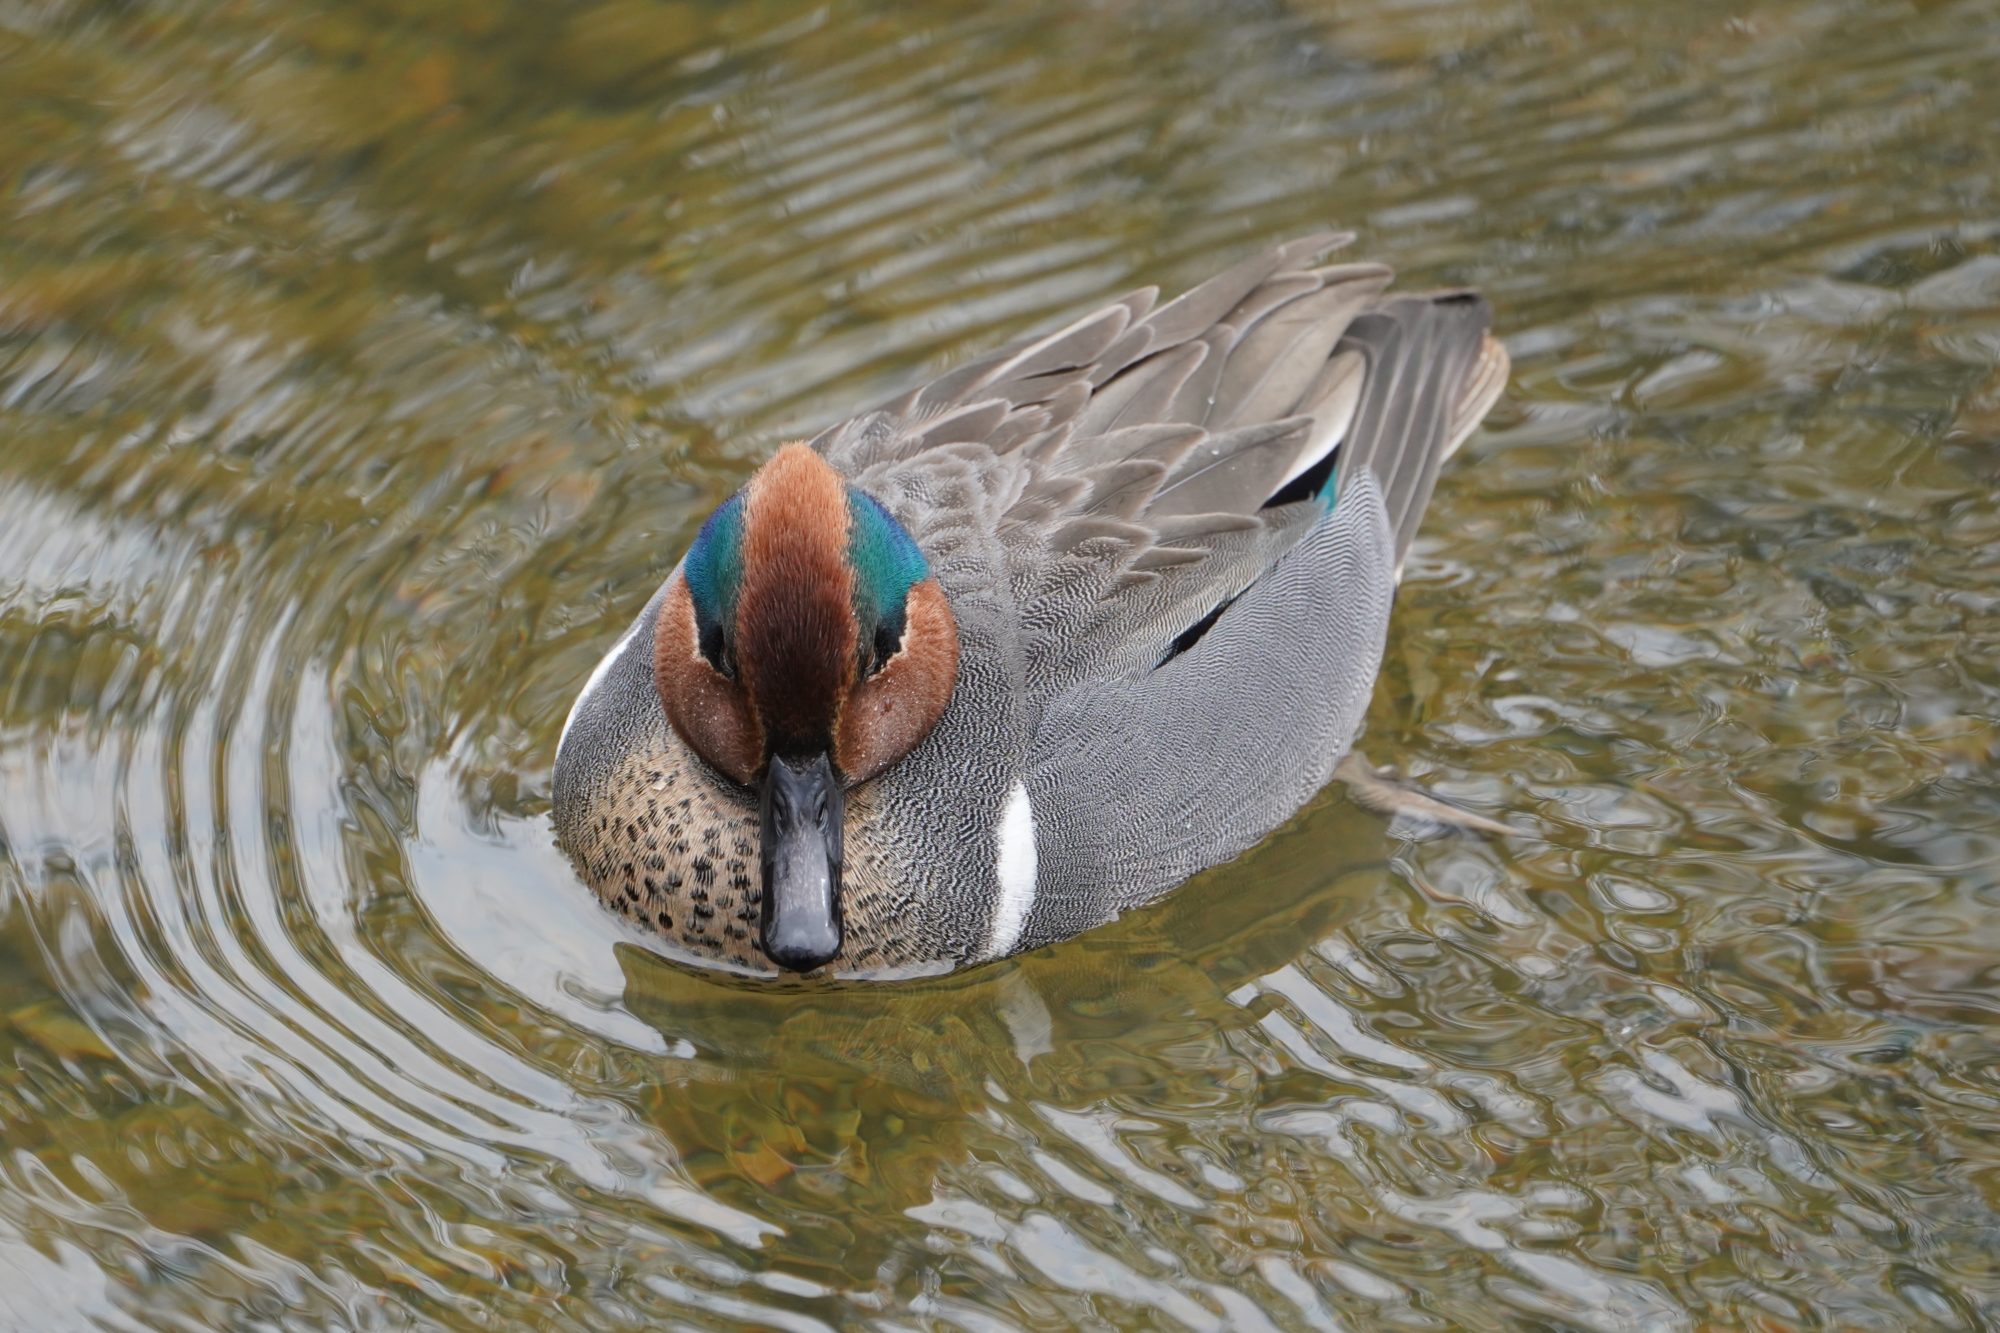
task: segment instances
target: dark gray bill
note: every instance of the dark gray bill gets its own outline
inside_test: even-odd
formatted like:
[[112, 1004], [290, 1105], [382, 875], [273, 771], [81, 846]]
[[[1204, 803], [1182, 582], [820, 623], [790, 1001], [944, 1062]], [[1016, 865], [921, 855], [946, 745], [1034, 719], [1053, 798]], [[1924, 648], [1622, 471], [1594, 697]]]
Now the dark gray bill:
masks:
[[838, 955], [842, 942], [840, 889], [844, 795], [828, 757], [824, 754], [797, 763], [775, 755], [770, 758], [762, 792], [762, 885], [761, 946], [769, 958], [781, 968], [804, 972], [823, 965]]

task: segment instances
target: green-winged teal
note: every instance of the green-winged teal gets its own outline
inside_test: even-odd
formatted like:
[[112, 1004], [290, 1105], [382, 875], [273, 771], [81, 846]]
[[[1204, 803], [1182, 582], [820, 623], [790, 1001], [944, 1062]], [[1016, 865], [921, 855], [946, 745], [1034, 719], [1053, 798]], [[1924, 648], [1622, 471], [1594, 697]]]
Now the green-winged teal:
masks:
[[1324, 785], [1356, 737], [1378, 668], [1397, 577], [1442, 465], [1502, 391], [1509, 363], [1475, 294], [1386, 295], [1391, 270], [1366, 262], [1311, 266], [1345, 237], [1312, 237], [1243, 262], [1162, 307], [1149, 289], [982, 360], [779, 452], [707, 520], [684, 558], [591, 675], [564, 726], [554, 773], [554, 821], [561, 843], [599, 896], [677, 955], [708, 966], [889, 974], [963, 967], [1063, 939], [1147, 902], [1260, 840]]

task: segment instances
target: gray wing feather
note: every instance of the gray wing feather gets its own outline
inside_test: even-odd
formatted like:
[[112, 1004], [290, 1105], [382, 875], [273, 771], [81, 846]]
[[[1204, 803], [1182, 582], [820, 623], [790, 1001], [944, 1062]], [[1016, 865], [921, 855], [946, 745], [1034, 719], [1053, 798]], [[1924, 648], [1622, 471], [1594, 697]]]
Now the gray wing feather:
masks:
[[1203, 348], [1204, 356], [1171, 400], [1162, 419], [1204, 425], [1214, 404], [1228, 355], [1238, 336], [1237, 329], [1220, 323], [1206, 331], [1196, 344]]
[[1271, 276], [1310, 257], [1351, 243], [1354, 233], [1326, 232], [1291, 242], [1245, 260], [1202, 283], [1151, 314], [1146, 321], [1160, 345], [1171, 345], [1197, 337], [1220, 321]]
[[1305, 400], [1351, 320], [1374, 294], [1375, 284], [1352, 284], [1314, 291], [1252, 327], [1230, 356], [1207, 424], [1212, 428], [1225, 428], [1267, 420], [1294, 412]]
[[1209, 349], [1205, 343], [1195, 342], [1172, 347], [1147, 357], [1142, 364], [1125, 369], [1096, 388], [1091, 403], [1079, 420], [1079, 429], [1094, 434], [1107, 433], [1128, 425], [1171, 421], [1170, 408], [1181, 388], [1206, 358]]
[[1211, 512], [1252, 513], [1278, 489], [1311, 432], [1311, 418], [1297, 417], [1257, 423], [1203, 437], [1159, 489], [1151, 511], [1160, 517]]

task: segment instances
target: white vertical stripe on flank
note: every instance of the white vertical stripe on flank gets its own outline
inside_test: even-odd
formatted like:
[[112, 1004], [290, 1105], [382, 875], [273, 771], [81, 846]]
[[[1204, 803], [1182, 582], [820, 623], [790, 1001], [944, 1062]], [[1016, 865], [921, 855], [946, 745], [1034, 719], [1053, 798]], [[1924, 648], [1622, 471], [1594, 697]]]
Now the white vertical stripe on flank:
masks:
[[999, 888], [987, 958], [999, 958], [1010, 952], [1018, 942], [1036, 893], [1037, 865], [1033, 807], [1024, 783], [1017, 780], [1011, 789], [996, 830], [997, 853], [996, 872]]

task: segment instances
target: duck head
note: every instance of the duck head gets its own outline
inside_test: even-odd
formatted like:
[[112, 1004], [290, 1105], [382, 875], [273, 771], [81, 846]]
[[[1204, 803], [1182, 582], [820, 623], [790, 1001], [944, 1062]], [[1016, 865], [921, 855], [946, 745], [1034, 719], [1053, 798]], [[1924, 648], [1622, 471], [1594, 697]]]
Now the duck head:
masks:
[[779, 967], [804, 972], [835, 959], [842, 945], [841, 868], [846, 791], [888, 769], [924, 739], [943, 712], [955, 685], [959, 647], [953, 613], [915, 541], [875, 498], [845, 482], [816, 452], [798, 443], [784, 448], [705, 522], [667, 591], [655, 633], [654, 679], [670, 724], [712, 768], [752, 792], [761, 807], [761, 947]]

